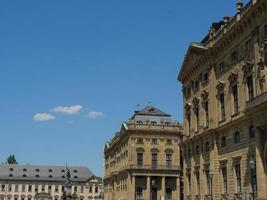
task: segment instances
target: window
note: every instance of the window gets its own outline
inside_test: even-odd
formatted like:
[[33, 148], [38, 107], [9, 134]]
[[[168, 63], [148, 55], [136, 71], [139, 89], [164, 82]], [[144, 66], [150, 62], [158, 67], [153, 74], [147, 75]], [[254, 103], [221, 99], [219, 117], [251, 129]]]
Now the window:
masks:
[[204, 104], [205, 118], [205, 126], [208, 127], [209, 125], [209, 106], [208, 101], [205, 101]]
[[92, 186], [90, 186], [89, 189], [89, 193], [92, 193]]
[[52, 173], [52, 169], [47, 170], [51, 173]]
[[236, 192], [239, 193], [242, 191], [241, 186], [241, 177], [240, 164], [236, 164], [235, 167], [236, 182]]
[[192, 157], [191, 156], [191, 149], [189, 147], [188, 152], [188, 158]]
[[50, 185], [48, 185], [48, 192], [51, 192], [52, 188], [52, 186]]
[[19, 188], [19, 186], [17, 185], [15, 185], [15, 192], [18, 192]]
[[22, 192], [25, 192], [25, 187], [26, 189], [25, 185], [22, 185]]
[[167, 153], [166, 156], [166, 167], [169, 167], [169, 169], [172, 165], [172, 154]]
[[205, 72], [203, 76], [203, 82], [207, 82], [208, 80], [208, 72]]
[[65, 189], [65, 187], [63, 185], [61, 188], [61, 192], [63, 193]]
[[200, 174], [198, 170], [195, 174], [196, 178], [196, 195], [199, 195], [200, 193]]
[[42, 185], [41, 189], [43, 193], [45, 190], [45, 185]]
[[267, 39], [267, 25], [265, 25], [264, 28], [264, 39]]
[[209, 152], [210, 150], [210, 146], [209, 142], [206, 142], [205, 149], [206, 152]]
[[81, 186], [81, 193], [84, 193], [84, 186]]
[[219, 72], [217, 73], [222, 73], [223, 72], [225, 67], [225, 63], [223, 62], [221, 62], [218, 66], [217, 71]]
[[12, 185], [8, 185], [8, 192], [11, 192], [12, 190]]
[[141, 152], [137, 153], [137, 165], [139, 166], [143, 166], [143, 153], [139, 153]]
[[167, 145], [172, 145], [172, 139], [167, 139], [166, 142]]
[[188, 185], [189, 191], [188, 189], [189, 195], [193, 194], [190, 192], [192, 191], [191, 188], [192, 184], [191, 183], [191, 173], [188, 173], [187, 177], [188, 175]]
[[154, 145], [158, 144], [157, 143], [157, 139], [156, 138], [152, 138], [151, 143]]
[[75, 168], [74, 173], [78, 173], [78, 172]]
[[144, 199], [143, 196], [143, 188], [141, 187], [137, 187], [136, 190], [136, 200], [143, 200]]
[[224, 93], [222, 93], [221, 95], [220, 93], [219, 100], [220, 104], [221, 116], [221, 121], [225, 120], [225, 104]]
[[223, 193], [228, 193], [228, 187], [227, 172], [227, 168], [226, 167], [222, 167], [221, 169], [222, 173], [223, 185]]
[[246, 41], [245, 44], [245, 50], [246, 52], [252, 49], [252, 40], [250, 39]]
[[232, 51], [231, 57], [231, 61], [232, 63], [236, 63], [238, 60], [238, 53], [239, 52], [235, 51], [233, 53]]
[[157, 153], [152, 153], [152, 168], [157, 168]]
[[226, 137], [224, 135], [221, 139], [221, 146], [222, 148], [226, 146]]
[[240, 134], [237, 130], [237, 132], [235, 132], [234, 137], [234, 142], [235, 144], [240, 143]]
[[143, 138], [137, 138], [137, 144], [143, 144]]
[[199, 155], [199, 145], [197, 145], [196, 148], [196, 155]]
[[239, 110], [238, 99], [238, 89], [237, 84], [236, 84], [232, 86], [232, 90], [233, 104], [233, 114], [237, 114]]
[[199, 82], [200, 81], [196, 80], [194, 85], [194, 89], [197, 90], [199, 89]]
[[253, 125], [249, 127], [249, 135], [250, 139], [256, 138], [254, 137], [256, 136], [254, 126]]
[[196, 129], [199, 130], [199, 107], [196, 107], [195, 111], [196, 123]]
[[57, 184], [55, 187], [55, 191], [57, 194], [59, 190]]
[[209, 174], [209, 170], [208, 168], [205, 172], [206, 178], [207, 192], [207, 194], [211, 194], [211, 183]]
[[186, 115], [188, 127], [188, 133], [190, 136], [191, 126], [191, 114], [189, 113]]
[[77, 190], [77, 186], [74, 186], [74, 191], [76, 194]]
[[5, 184], [1, 185], [1, 192], [4, 192], [5, 190], [5, 185], [3, 185]]
[[98, 187], [96, 185], [95, 189], [95, 193], [98, 193]]
[[32, 185], [28, 185], [28, 192], [32, 192]]
[[38, 185], [35, 185], [35, 193], [38, 193]]
[[37, 169], [36, 168], [36, 172], [39, 172], [41, 170]]
[[247, 77], [247, 86], [248, 96], [248, 100], [252, 100], [254, 98], [254, 94], [253, 81], [252, 75], [251, 75]]
[[25, 168], [23, 168], [23, 172], [26, 172], [28, 170]]

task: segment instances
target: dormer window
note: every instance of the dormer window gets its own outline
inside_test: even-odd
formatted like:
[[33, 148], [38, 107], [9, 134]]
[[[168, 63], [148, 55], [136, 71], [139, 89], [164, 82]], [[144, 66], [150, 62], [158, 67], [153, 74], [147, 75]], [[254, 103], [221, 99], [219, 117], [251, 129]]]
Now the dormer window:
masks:
[[13, 177], [13, 176], [12, 172], [10, 175], [9, 173], [9, 177]]
[[51, 175], [49, 175], [49, 178], [53, 178], [53, 176]]
[[65, 170], [62, 169], [61, 172], [64, 173], [65, 173]]
[[23, 172], [26, 172], [28, 170], [25, 168], [23, 168]]
[[11, 171], [11, 172], [15, 170], [12, 168], [10, 168], [9, 171]]
[[23, 177], [27, 177], [27, 175], [25, 174], [23, 174]]
[[51, 173], [52, 173], [52, 169], [47, 170]]
[[63, 176], [60, 177], [64, 179], [65, 179], [65, 178], [64, 174]]
[[79, 178], [77, 177], [79, 176], [74, 176], [75, 179]]
[[41, 170], [37, 169], [34, 171], [38, 172]]
[[74, 173], [77, 173], [79, 171], [75, 170], [74, 169]]
[[41, 176], [38, 174], [34, 177], [39, 178]]

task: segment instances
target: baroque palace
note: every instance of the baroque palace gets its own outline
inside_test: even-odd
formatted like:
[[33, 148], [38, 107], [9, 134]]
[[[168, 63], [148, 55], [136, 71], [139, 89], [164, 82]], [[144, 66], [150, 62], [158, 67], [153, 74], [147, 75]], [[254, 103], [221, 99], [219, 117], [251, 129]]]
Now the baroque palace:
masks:
[[182, 136], [182, 129], [178, 122], [173, 122], [170, 115], [163, 112], [152, 106], [148, 106], [143, 109], [135, 112], [132, 118], [122, 124], [121, 130], [114, 137], [114, 138], [106, 143], [104, 152], [105, 156], [105, 169], [104, 186], [105, 200], [155, 200], [164, 199], [168, 200], [175, 199], [180, 199], [180, 152], [178, 144]]
[[185, 137], [181, 145], [183, 152], [185, 196], [188, 200], [195, 199], [267, 199], [267, 92], [266, 88], [267, 66], [267, 0], [251, 0], [245, 7], [241, 0], [237, 4], [237, 14], [232, 17], [224, 17], [222, 21], [212, 24], [209, 30], [209, 34], [200, 42], [191, 43], [186, 54], [178, 79], [182, 82], [183, 88]]
[[66, 174], [68, 170], [70, 172], [70, 176], [71, 186], [70, 191], [77, 200], [81, 200], [100, 199], [102, 190], [102, 179], [93, 175], [89, 169], [85, 167], [69, 167], [67, 168], [63, 166], [40, 166], [34, 165], [0, 164], [0, 200], [37, 200], [41, 197], [46, 197], [40, 199], [57, 200], [61, 200], [66, 188], [65, 189]]

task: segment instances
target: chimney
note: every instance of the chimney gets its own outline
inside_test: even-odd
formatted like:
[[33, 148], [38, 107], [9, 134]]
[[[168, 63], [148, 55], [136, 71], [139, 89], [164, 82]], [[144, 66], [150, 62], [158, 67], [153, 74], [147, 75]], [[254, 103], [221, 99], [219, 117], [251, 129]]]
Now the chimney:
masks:
[[238, 2], [236, 4], [237, 12], [240, 13], [243, 8], [244, 5], [242, 0], [238, 0]]

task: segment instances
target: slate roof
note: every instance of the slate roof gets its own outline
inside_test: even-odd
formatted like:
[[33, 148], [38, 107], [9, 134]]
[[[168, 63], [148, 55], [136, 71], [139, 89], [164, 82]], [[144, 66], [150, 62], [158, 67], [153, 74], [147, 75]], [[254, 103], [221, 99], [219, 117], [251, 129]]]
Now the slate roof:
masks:
[[139, 111], [135, 111], [135, 113], [132, 117], [131, 119], [137, 121], [148, 121], [163, 122], [171, 122], [171, 115], [166, 113], [151, 105], [147, 106]]
[[[30, 181], [39, 181], [64, 182], [65, 180], [66, 167], [64, 166], [54, 166], [32, 165], [28, 165], [8, 164], [1, 164], [0, 167], [0, 181], [3, 180], [9, 180]], [[71, 166], [67, 168], [69, 168], [71, 175], [71, 181], [76, 182], [86, 182], [91, 177], [95, 175], [86, 167], [75, 166]]]

